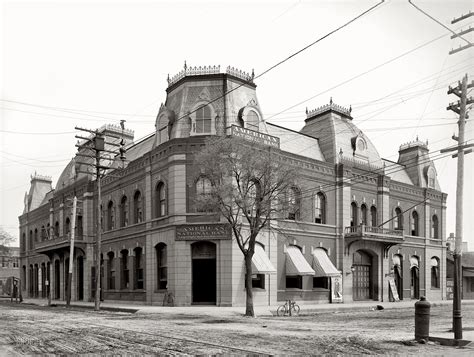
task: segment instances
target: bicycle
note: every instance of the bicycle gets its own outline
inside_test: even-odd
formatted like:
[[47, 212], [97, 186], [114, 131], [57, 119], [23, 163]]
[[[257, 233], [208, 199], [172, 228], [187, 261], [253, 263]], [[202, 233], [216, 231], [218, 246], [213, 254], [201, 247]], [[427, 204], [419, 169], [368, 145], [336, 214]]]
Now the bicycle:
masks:
[[300, 311], [300, 309], [299, 305], [297, 305], [295, 301], [287, 300], [284, 304], [278, 307], [277, 311], [277, 315], [280, 316], [286, 316], [287, 314], [290, 316], [294, 315], [298, 315]]

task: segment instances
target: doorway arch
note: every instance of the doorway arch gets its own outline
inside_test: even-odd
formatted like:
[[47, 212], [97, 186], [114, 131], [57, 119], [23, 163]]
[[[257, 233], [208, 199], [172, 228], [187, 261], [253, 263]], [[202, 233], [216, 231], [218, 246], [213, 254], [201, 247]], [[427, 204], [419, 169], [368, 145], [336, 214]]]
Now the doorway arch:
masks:
[[366, 252], [362, 250], [357, 250], [353, 255], [353, 300], [373, 300], [372, 277], [373, 274], [372, 269], [372, 257]]
[[54, 293], [55, 291], [54, 299], [60, 299], [60, 263], [58, 259], [57, 258], [54, 262], [54, 280], [55, 288]]
[[191, 243], [192, 273], [192, 304], [199, 304], [216, 305], [216, 244], [206, 241]]
[[414, 256], [410, 257], [410, 288], [411, 298], [414, 299], [419, 299], [420, 295], [419, 276], [419, 259], [417, 256]]
[[83, 256], [78, 256], [76, 260], [77, 260], [77, 300], [82, 301], [84, 298], [84, 260]]
[[393, 270], [394, 280], [399, 298], [401, 300], [403, 300], [403, 268], [402, 263], [403, 259], [401, 255], [397, 254], [395, 254], [392, 259], [393, 265]]

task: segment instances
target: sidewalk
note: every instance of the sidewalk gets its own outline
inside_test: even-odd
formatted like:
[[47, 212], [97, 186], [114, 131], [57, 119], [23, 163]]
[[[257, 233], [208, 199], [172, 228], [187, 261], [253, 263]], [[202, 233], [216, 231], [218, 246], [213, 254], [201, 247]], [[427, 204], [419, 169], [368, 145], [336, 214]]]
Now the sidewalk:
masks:
[[[164, 313], [189, 314], [219, 316], [233, 316], [243, 315], [245, 311], [245, 306], [222, 307], [209, 305], [210, 306], [201, 306], [197, 305], [189, 306], [161, 306], [114, 302], [109, 302], [105, 301], [100, 304], [101, 309], [137, 313]], [[349, 312], [356, 312], [377, 310], [378, 305], [384, 309], [414, 309], [415, 300], [404, 300], [406, 301], [392, 302], [366, 301], [335, 304], [328, 303], [318, 304], [306, 304], [303, 302], [296, 302], [301, 306], [300, 315], [310, 315], [322, 313]], [[273, 306], [255, 306], [254, 310], [257, 316], [269, 316], [276, 315], [276, 311], [279, 305]], [[32, 299], [28, 298], [23, 301], [23, 304], [28, 304], [42, 306], [48, 306], [48, 299]], [[70, 303], [72, 307], [94, 308], [94, 302], [74, 301]], [[431, 308], [443, 306], [452, 306], [452, 300], [431, 301]], [[62, 300], [52, 300], [51, 305], [65, 306], [66, 302]], [[461, 306], [474, 305], [474, 300], [463, 300]]]
[[[178, 306], [174, 307], [166, 306], [154, 306], [129, 303], [105, 302], [100, 305], [101, 310], [110, 311], [115, 311], [142, 314], [160, 314], [167, 313], [203, 316], [228, 317], [243, 316], [245, 311], [245, 306], [229, 307], [207, 306]], [[300, 315], [310, 315], [331, 313], [356, 312], [397, 309], [412, 309], [414, 314], [414, 308], [415, 300], [407, 300], [398, 302], [386, 302], [370, 301], [335, 304], [326, 303], [324, 304], [305, 304], [300, 302]], [[469, 321], [470, 325], [464, 320], [463, 341], [464, 347], [474, 349], [474, 322]], [[453, 332], [445, 331], [431, 331], [430, 337], [444, 344], [454, 343]], [[255, 306], [254, 311], [257, 316], [275, 316], [278, 306]], [[27, 304], [41, 306], [48, 306], [48, 299], [25, 299], [22, 304]], [[71, 307], [76, 307], [94, 309], [94, 302], [75, 301], [71, 303]], [[431, 308], [447, 306], [452, 306], [452, 300], [431, 301]], [[50, 303], [54, 306], [65, 306], [67, 302], [60, 300], [54, 300]], [[463, 300], [461, 306], [474, 305], [474, 300]]]

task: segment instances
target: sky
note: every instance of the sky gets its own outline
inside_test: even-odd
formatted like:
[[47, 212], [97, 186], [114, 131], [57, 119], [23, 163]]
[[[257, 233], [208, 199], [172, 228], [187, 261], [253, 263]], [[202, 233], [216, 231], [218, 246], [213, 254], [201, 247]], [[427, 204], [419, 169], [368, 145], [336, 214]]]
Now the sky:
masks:
[[[0, 0], [0, 226], [18, 239], [18, 216], [22, 214], [24, 194], [29, 188], [31, 174], [52, 176], [54, 186], [63, 169], [75, 154], [75, 126], [94, 129], [106, 123], [118, 124], [122, 118], [138, 139], [153, 132], [157, 111], [166, 98], [167, 78], [182, 70], [185, 60], [188, 66], [220, 65], [222, 71], [229, 65], [248, 72], [255, 71], [258, 99], [266, 121], [297, 130], [303, 128], [306, 108], [310, 110], [328, 103], [330, 98], [339, 105], [352, 106], [353, 121], [374, 144], [383, 158], [396, 161], [400, 145], [417, 139], [428, 142], [442, 190], [448, 194], [446, 233], [455, 232], [456, 160], [449, 155], [440, 155], [439, 150], [457, 144], [450, 137], [457, 132], [457, 115], [445, 108], [458, 97], [447, 94], [448, 85], [454, 86], [467, 73], [472, 82], [474, 62], [472, 48], [450, 55], [448, 51], [466, 43], [461, 39], [450, 39], [450, 32], [403, 0], [386, 1], [365, 15], [268, 71], [272, 67], [354, 18], [379, 2], [362, 0], [302, 1], [241, 1], [14, 1]], [[472, 1], [413, 1], [419, 7], [446, 26], [454, 30], [464, 29], [474, 22], [474, 15], [454, 25], [451, 21], [472, 9]], [[474, 154], [465, 156], [463, 238], [474, 251], [474, 192], [472, 186]], [[466, 141], [473, 143], [473, 124], [471, 119], [466, 122]], [[472, 33], [465, 36], [468, 41], [474, 41]]]

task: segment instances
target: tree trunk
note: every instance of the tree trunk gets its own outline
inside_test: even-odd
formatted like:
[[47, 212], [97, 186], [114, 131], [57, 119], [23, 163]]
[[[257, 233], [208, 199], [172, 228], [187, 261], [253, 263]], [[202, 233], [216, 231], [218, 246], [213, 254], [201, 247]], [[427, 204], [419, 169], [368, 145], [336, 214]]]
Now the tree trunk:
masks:
[[245, 257], [245, 261], [246, 273], [245, 277], [246, 281], [246, 309], [245, 316], [248, 316], [255, 317], [253, 301], [252, 280], [252, 255], [246, 253]]

